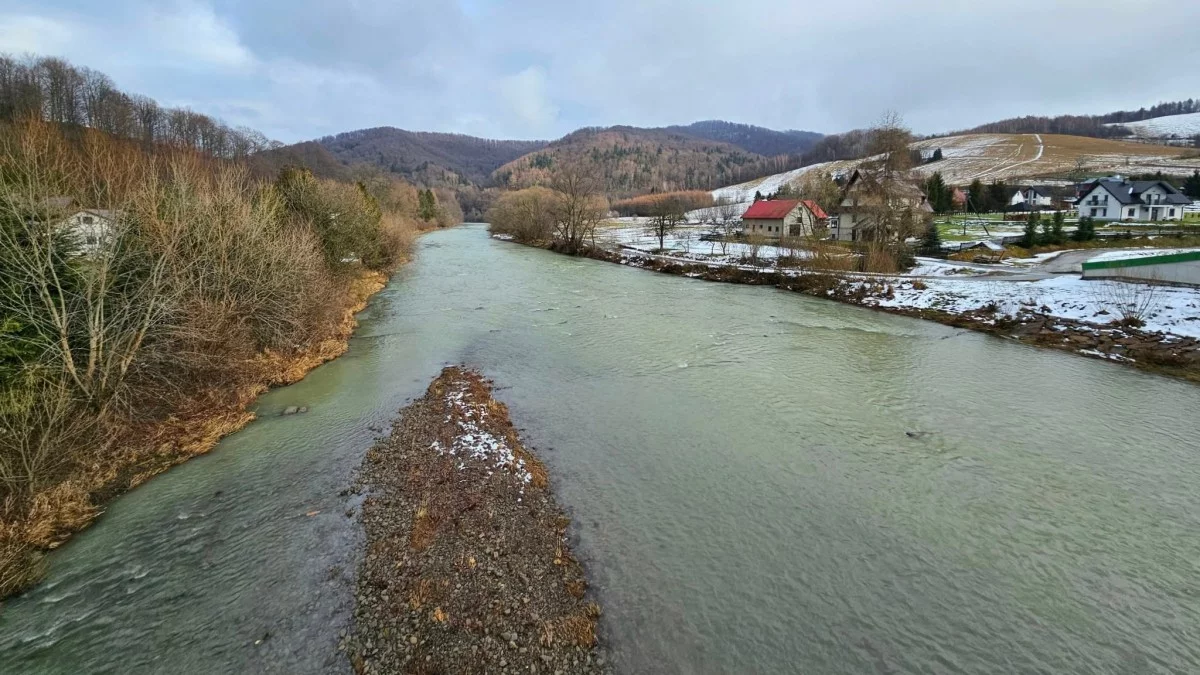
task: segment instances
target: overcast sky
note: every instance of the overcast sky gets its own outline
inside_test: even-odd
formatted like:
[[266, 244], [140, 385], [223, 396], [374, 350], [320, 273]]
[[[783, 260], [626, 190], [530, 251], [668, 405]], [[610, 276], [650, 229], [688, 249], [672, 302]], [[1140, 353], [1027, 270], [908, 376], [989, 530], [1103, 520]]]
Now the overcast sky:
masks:
[[1022, 114], [1099, 113], [1200, 96], [1200, 2], [1155, 0], [1017, 0], [983, 3], [972, 0], [626, 0], [154, 0], [0, 0], [0, 52], [54, 55], [103, 71], [125, 90], [148, 95], [169, 106], [187, 106], [289, 143], [359, 128], [388, 125], [415, 130], [448, 131], [498, 138], [555, 138], [581, 126], [624, 124], [654, 126], [717, 119], [830, 133], [868, 125], [893, 108], [919, 133], [946, 131]]

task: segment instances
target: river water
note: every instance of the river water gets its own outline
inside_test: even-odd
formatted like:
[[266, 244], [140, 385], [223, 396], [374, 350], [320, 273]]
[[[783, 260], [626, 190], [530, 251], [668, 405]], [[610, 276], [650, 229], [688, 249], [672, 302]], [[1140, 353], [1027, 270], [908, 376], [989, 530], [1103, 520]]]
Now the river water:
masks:
[[[446, 364], [464, 361], [496, 379], [516, 421], [546, 461], [605, 610], [603, 625], [614, 663], [624, 672], [987, 673], [1200, 673], [1200, 396], [1196, 387], [1093, 360], [766, 288], [707, 283], [562, 256], [489, 239], [480, 225], [424, 235], [417, 258], [368, 307], [348, 354], [256, 403], [262, 418], [204, 455], [115, 501], [100, 521], [54, 554], [48, 581], [0, 611], [0, 673], [137, 673], [346, 672], [335, 646], [352, 610], [352, 576], [361, 536], [353, 516], [352, 474], [375, 433]], [[278, 417], [287, 405], [310, 405], [308, 415]]]

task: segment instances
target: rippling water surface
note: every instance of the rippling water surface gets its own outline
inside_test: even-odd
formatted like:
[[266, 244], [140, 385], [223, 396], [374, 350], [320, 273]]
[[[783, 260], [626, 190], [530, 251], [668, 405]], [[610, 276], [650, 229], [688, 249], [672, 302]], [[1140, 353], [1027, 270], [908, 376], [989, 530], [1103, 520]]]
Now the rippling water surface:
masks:
[[[448, 362], [467, 362], [496, 379], [518, 425], [546, 459], [605, 608], [604, 624], [616, 663], [626, 672], [901, 672], [1200, 673], [1200, 389], [1113, 365], [774, 290], [692, 281], [490, 241], [480, 226], [425, 235], [417, 257], [371, 305], [347, 355], [257, 402], [262, 418], [215, 449], [117, 500], [99, 523], [54, 554], [48, 582], [0, 610], [0, 672], [345, 672], [335, 644], [352, 608], [350, 591], [360, 534], [348, 513], [357, 503], [345, 490], [374, 432]], [[307, 416], [277, 417], [286, 405], [309, 405]]]

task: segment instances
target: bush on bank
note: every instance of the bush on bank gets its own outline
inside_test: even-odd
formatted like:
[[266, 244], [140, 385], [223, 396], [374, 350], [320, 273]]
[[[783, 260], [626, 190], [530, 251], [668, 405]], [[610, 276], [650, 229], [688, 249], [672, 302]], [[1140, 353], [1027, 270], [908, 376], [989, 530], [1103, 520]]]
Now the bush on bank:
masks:
[[271, 381], [265, 354], [303, 354], [339, 330], [357, 277], [390, 269], [406, 256], [420, 223], [414, 187], [396, 181], [353, 185], [318, 179], [305, 170], [286, 170], [273, 184], [253, 180], [244, 166], [185, 149], [143, 146], [92, 130], [69, 130], [37, 120], [0, 126], [0, 598], [37, 579], [39, 550], [53, 546], [95, 515], [93, 495], [162, 449], [165, 439], [141, 446], [156, 424], [228, 405], [235, 392]]

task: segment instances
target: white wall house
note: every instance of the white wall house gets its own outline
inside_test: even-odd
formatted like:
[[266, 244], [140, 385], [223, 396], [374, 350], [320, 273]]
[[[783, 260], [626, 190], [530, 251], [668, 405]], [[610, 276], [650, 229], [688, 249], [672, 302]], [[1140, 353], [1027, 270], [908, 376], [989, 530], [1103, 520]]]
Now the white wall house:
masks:
[[1025, 187], [1017, 190], [1010, 200], [1010, 206], [1020, 207], [1024, 206], [1030, 210], [1041, 209], [1047, 209], [1053, 206], [1053, 194], [1049, 189], [1038, 187]]
[[1079, 215], [1106, 221], [1177, 221], [1183, 218], [1184, 207], [1191, 204], [1191, 200], [1165, 181], [1136, 181], [1105, 179], [1088, 184], [1076, 203]]
[[77, 248], [77, 253], [85, 255], [93, 254], [108, 245], [112, 239], [116, 224], [120, 217], [119, 212], [102, 209], [86, 209], [77, 211], [60, 222], [58, 228], [68, 233], [75, 241]]

